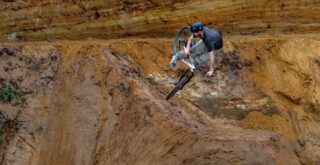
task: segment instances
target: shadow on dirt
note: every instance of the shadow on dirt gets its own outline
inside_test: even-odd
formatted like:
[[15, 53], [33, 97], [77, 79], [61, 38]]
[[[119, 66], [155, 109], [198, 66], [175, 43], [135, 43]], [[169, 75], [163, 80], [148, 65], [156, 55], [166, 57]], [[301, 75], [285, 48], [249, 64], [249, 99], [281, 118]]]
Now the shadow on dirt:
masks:
[[[265, 114], [270, 116], [279, 114], [279, 112], [275, 106], [271, 99], [258, 89], [256, 87], [255, 83], [246, 79], [246, 77], [242, 73], [242, 69], [250, 69], [253, 64], [252, 62], [247, 60], [241, 61], [240, 57], [240, 53], [236, 51], [224, 52], [221, 51], [216, 58], [215, 69], [215, 76], [211, 79], [207, 79], [203, 80], [207, 85], [211, 87], [211, 93], [219, 93], [215, 95], [204, 95], [194, 100], [193, 104], [208, 114], [213, 117], [232, 119], [236, 120], [240, 120], [244, 119], [249, 112], [255, 111], [259, 111]], [[208, 62], [203, 67], [208, 69]]]

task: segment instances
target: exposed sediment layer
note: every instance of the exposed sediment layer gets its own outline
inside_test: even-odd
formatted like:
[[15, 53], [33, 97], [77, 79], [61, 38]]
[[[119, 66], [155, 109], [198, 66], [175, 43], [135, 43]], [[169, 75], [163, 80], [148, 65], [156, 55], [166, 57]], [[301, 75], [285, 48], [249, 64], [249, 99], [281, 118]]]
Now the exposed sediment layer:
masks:
[[199, 1], [183, 0], [177, 2], [172, 0], [165, 0], [161, 2], [157, 0], [147, 1], [103, 1], [97, 0], [93, 1], [51, 1], [47, 0], [43, 1], [31, 0], [25, 1], [0, 1], [0, 40], [40, 40], [63, 39], [75, 39], [91, 37], [95, 38], [129, 36], [172, 36], [178, 28], [184, 25], [189, 24], [197, 20], [203, 21], [206, 25], [220, 29], [225, 33], [242, 34], [277, 33], [307, 33], [320, 31], [320, 1], [309, 1], [285, 0], [275, 1], [263, 0], [259, 1], [251, 0], [229, 0], [217, 1], [203, 0]]

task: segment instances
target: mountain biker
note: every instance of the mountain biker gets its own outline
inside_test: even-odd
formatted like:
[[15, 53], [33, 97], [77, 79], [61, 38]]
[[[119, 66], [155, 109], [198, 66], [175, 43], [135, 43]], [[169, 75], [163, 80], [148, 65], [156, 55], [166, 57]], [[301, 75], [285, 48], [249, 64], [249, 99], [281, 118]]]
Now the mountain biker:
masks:
[[[192, 34], [189, 38], [187, 44], [186, 49], [185, 47], [184, 53], [185, 55], [189, 55], [190, 53], [190, 48], [192, 40], [197, 37], [200, 37], [204, 43], [205, 47], [206, 46], [210, 59], [210, 68], [208, 72], [207, 71], [206, 76], [211, 76], [213, 75], [214, 67], [214, 57], [218, 55], [220, 50], [223, 46], [222, 36], [220, 32], [219, 31], [215, 29], [211, 29], [206, 27], [200, 22], [195, 22], [190, 26], [190, 30]], [[173, 58], [171, 62], [172, 63], [175, 65], [177, 59], [175, 58]]]

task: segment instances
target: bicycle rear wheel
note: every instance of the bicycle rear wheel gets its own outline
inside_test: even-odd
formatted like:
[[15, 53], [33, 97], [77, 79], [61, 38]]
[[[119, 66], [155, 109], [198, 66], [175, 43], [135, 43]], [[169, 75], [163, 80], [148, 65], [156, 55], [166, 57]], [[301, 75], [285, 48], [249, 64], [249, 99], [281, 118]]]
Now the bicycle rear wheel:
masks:
[[[183, 48], [187, 46], [187, 42], [192, 33], [191, 32], [189, 28], [189, 26], [185, 26], [181, 28], [180, 28], [178, 32], [177, 31], [172, 47], [173, 45], [173, 51], [174, 55], [183, 50], [185, 49]], [[193, 38], [191, 45], [191, 47], [196, 43], [194, 39]]]

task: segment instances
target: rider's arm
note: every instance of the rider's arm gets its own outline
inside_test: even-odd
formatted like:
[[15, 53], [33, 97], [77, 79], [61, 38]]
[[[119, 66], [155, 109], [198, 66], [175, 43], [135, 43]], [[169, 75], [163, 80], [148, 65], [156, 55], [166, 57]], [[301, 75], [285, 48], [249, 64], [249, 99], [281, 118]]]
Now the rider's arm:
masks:
[[193, 35], [191, 35], [188, 40], [186, 49], [185, 50], [185, 55], [191, 54], [190, 53], [190, 48], [193, 37], [194, 39]]
[[210, 71], [214, 72], [213, 71], [214, 67], [214, 51], [213, 50], [209, 52], [210, 62]]

